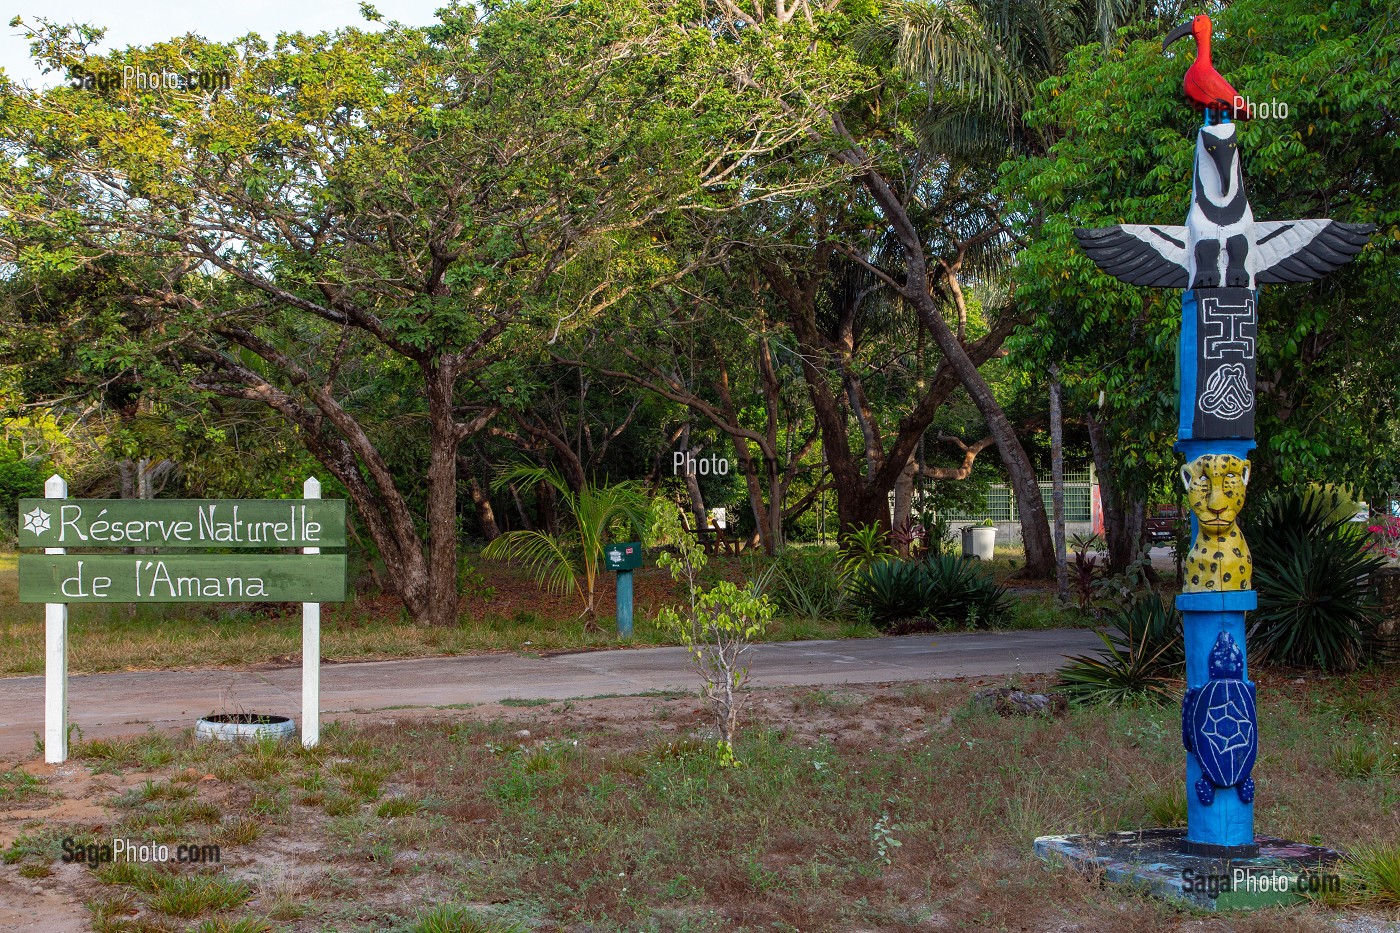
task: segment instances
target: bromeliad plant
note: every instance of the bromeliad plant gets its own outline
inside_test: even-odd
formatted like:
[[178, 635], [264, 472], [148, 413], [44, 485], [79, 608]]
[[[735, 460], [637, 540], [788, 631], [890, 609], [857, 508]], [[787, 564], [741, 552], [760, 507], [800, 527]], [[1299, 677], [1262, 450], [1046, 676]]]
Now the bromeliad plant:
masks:
[[605, 487], [587, 483], [575, 492], [554, 469], [522, 464], [505, 469], [492, 485], [499, 489], [516, 483], [530, 488], [544, 483], [558, 494], [560, 504], [571, 526], [557, 535], [538, 530], [514, 530], [501, 535], [484, 548], [481, 556], [523, 563], [540, 584], [557, 595], [583, 592], [583, 615], [589, 625], [594, 625], [596, 584], [605, 547], [610, 539], [641, 538], [650, 523], [651, 503], [640, 485], [632, 480]]
[[1070, 568], [1079, 610], [1086, 613], [1091, 609], [1095, 593], [1095, 584], [1099, 576], [1097, 552], [1103, 543], [1098, 535], [1087, 536], [1076, 534], [1071, 538], [1071, 548], [1073, 552], [1073, 561]]
[[841, 557], [843, 572], [848, 574], [862, 570], [872, 564], [895, 556], [895, 550], [890, 541], [888, 533], [877, 524], [855, 526], [847, 531], [841, 541], [839, 552]]
[[686, 648], [702, 681], [702, 694], [712, 715], [718, 736], [716, 750], [720, 763], [729, 767], [741, 764], [733, 751], [739, 717], [747, 698], [746, 685], [749, 670], [743, 659], [753, 642], [762, 637], [773, 617], [775, 608], [754, 584], [742, 588], [725, 580], [705, 590], [698, 587], [698, 576], [707, 559], [694, 534], [683, 527], [678, 509], [673, 503], [657, 500], [647, 544], [666, 548], [657, 558], [658, 565], [668, 569], [674, 579], [687, 585], [689, 604], [680, 612], [669, 606], [659, 610], [657, 624], [674, 634]]

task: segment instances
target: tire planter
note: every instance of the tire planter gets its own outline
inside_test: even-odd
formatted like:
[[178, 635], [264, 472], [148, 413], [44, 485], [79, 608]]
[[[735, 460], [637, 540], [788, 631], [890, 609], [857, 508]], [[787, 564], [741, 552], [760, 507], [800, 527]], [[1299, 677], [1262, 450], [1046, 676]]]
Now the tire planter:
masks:
[[202, 741], [216, 740], [223, 741], [254, 740], [265, 737], [286, 738], [295, 735], [295, 724], [291, 718], [283, 716], [248, 713], [233, 713], [229, 714], [212, 714], [197, 721], [195, 739]]

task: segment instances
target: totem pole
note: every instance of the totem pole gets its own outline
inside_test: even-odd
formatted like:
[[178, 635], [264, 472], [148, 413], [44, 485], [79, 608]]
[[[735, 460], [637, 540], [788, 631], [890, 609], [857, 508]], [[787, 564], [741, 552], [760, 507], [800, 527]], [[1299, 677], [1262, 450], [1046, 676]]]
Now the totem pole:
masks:
[[1075, 231], [1081, 247], [1102, 270], [1129, 284], [1184, 289], [1179, 350], [1180, 404], [1177, 449], [1186, 459], [1181, 474], [1191, 508], [1193, 541], [1178, 607], [1183, 612], [1187, 687], [1182, 713], [1182, 739], [1185, 747], [1188, 818], [1185, 847], [1191, 854], [1244, 858], [1257, 854], [1253, 823], [1254, 782], [1251, 773], [1257, 751], [1256, 694], [1246, 666], [1245, 612], [1256, 608], [1249, 549], [1236, 523], [1250, 475], [1249, 452], [1254, 446], [1256, 307], [1259, 284], [1313, 281], [1346, 263], [1364, 247], [1374, 226], [1326, 220], [1255, 221], [1244, 191], [1244, 178], [1234, 118], [1245, 117], [1245, 101], [1213, 67], [1210, 59], [1211, 21], [1200, 14], [1167, 35], [1163, 48], [1190, 34], [1196, 40], [1197, 56], [1183, 80], [1187, 99], [1205, 114], [1196, 142], [1191, 203], [1184, 226], [1124, 225]]

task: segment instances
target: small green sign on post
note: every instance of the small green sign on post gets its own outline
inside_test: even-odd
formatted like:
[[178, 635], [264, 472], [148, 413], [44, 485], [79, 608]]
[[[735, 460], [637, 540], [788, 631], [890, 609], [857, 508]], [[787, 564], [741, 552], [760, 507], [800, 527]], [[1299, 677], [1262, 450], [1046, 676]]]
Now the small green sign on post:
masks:
[[619, 637], [630, 638], [633, 633], [633, 599], [632, 570], [641, 566], [642, 546], [639, 541], [610, 544], [604, 551], [605, 565], [606, 569], [617, 572], [616, 602], [617, 608], [616, 615]]
[[[133, 602], [301, 602], [303, 606], [303, 745], [316, 745], [319, 733], [319, 639], [320, 603], [346, 599], [346, 554], [321, 554], [322, 547], [342, 548], [346, 545], [345, 503], [338, 500], [320, 500], [320, 481], [308, 478], [300, 500], [69, 500], [65, 480], [55, 475], [46, 484], [46, 499], [20, 499], [18, 545], [22, 548], [43, 548], [45, 553], [19, 556], [19, 602], [46, 604], [45, 759], [58, 764], [67, 758], [67, 603]], [[71, 554], [67, 550], [135, 548], [220, 549], [224, 550], [259, 548], [273, 553], [193, 554], [181, 553]], [[300, 548], [300, 555], [274, 552]]]

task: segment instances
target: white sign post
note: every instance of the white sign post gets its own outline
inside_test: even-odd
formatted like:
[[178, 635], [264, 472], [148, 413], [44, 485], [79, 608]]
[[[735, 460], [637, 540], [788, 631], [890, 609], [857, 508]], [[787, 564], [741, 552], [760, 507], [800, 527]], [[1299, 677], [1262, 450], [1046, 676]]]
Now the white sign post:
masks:
[[[302, 674], [302, 743], [304, 747], [315, 747], [319, 741], [319, 674], [320, 652], [320, 603], [303, 603]], [[304, 481], [303, 494], [304, 499], [321, 499], [321, 484], [317, 478], [311, 477]], [[303, 554], [320, 554], [320, 547], [303, 547]]]
[[[53, 764], [63, 763], [67, 757], [67, 672], [68, 608], [66, 603], [46, 603], [45, 725], [45, 762]], [[51, 499], [64, 499], [67, 495], [66, 481], [56, 473], [48, 479], [45, 485], [45, 497]], [[65, 548], [46, 548], [44, 553], [52, 555], [65, 555]]]

